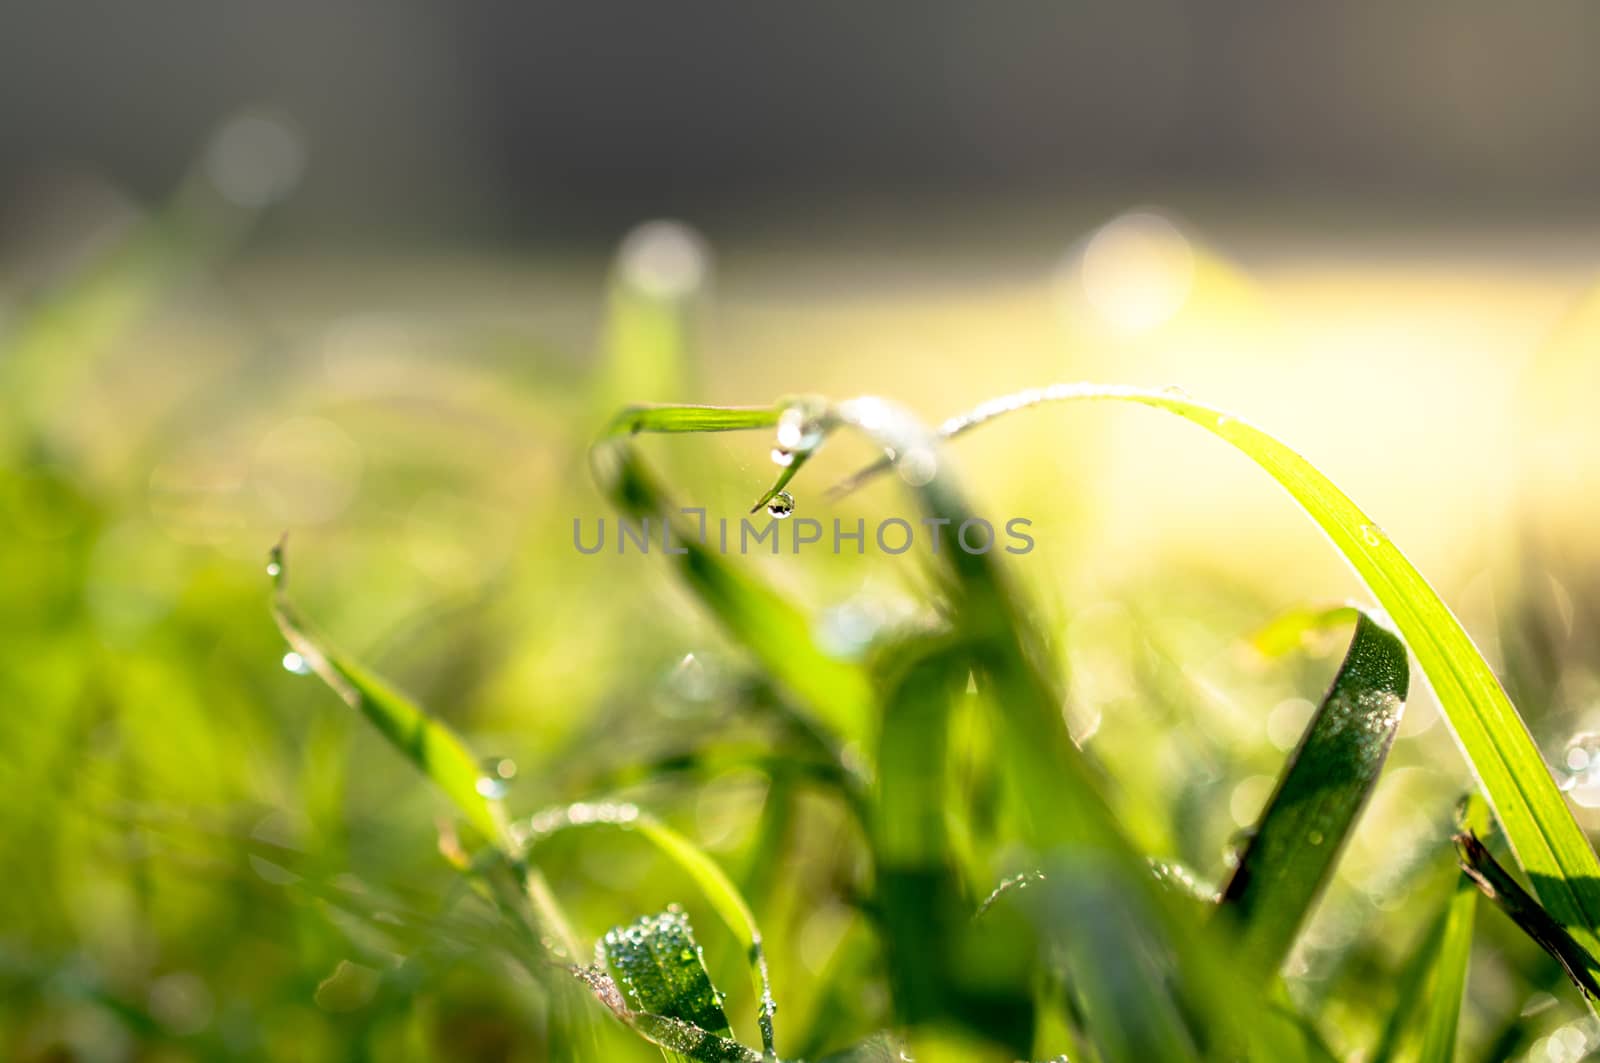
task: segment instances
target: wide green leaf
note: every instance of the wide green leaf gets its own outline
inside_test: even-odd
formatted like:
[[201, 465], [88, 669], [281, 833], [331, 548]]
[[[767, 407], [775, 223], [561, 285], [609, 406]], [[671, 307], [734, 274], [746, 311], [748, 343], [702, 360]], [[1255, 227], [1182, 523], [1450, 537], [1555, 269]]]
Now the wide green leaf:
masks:
[[1239, 927], [1244, 960], [1264, 977], [1282, 965], [1303, 923], [1333, 871], [1345, 841], [1376, 782], [1398, 726], [1408, 686], [1409, 669], [1406, 651], [1398, 636], [1368, 615], [1360, 614], [1346, 658], [1290, 760], [1221, 894], [1222, 912]]

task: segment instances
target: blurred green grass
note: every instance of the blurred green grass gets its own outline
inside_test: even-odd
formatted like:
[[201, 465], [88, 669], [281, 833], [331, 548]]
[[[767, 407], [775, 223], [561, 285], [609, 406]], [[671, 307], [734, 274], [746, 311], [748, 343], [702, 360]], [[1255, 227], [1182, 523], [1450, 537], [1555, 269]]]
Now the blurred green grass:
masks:
[[[0, 1047], [8, 1058], [544, 1058], [540, 996], [494, 949], [494, 923], [436, 852], [440, 804], [387, 748], [292, 670], [267, 612], [266, 548], [287, 528], [296, 542], [297, 596], [326, 629], [492, 754], [520, 765], [508, 799], [520, 812], [595, 795], [640, 801], [733, 871], [758, 911], [787, 1018], [816, 1052], [889, 1022], [888, 978], [859, 907], [859, 859], [847, 814], [801, 772], [755, 772], [736, 753], [768, 742], [740, 654], [651, 557], [577, 557], [571, 520], [609, 515], [584, 456], [611, 409], [627, 400], [759, 402], [785, 392], [892, 393], [934, 419], [1016, 386], [1069, 375], [1181, 383], [1289, 434], [1405, 541], [1488, 648], [1553, 763], [1571, 767], [1585, 825], [1587, 777], [1564, 743], [1596, 720], [1593, 514], [1596, 309], [1571, 271], [1463, 261], [1340, 260], [1257, 267], [1227, 260], [1193, 232], [1128, 213], [1034, 272], [972, 283], [815, 248], [731, 249], [713, 288], [704, 248], [677, 228], [637, 233], [617, 262], [237, 260], [250, 214], [190, 188], [59, 283], [14, 302], [4, 324], [4, 609], [0, 790], [12, 799], [0, 826]], [[1222, 878], [1233, 833], [1252, 822], [1335, 659], [1315, 640], [1286, 665], [1265, 662], [1245, 640], [1280, 610], [1353, 589], [1290, 507], [1228, 463], [1143, 420], [1131, 428], [1095, 416], [963, 446], [958, 462], [980, 506], [1030, 515], [1042, 547], [1013, 567], [1041, 605], [1040, 631], [1069, 666], [1068, 724], [1099, 760], [1115, 816], [1141, 849]], [[1449, 802], [1467, 777], [1430, 704], [1418, 697], [1341, 872], [1290, 967], [1289, 993], [1353, 1050], [1375, 1043], [1407, 952], [1448, 879]], [[1540, 952], [1485, 920], [1462, 1034], [1485, 1059], [1513, 1040], [1547, 1053], [1581, 1015]], [[543, 866], [587, 939], [674, 900], [693, 905], [693, 882], [621, 838], [552, 839]], [[822, 618], [824, 642], [925, 609], [926, 574], [891, 558], [755, 558], [757, 570]], [[651, 442], [679, 498], [738, 515], [773, 475], [764, 441], [732, 437]], [[826, 512], [818, 486], [871, 451], [832, 447], [807, 474], [800, 512]], [[741, 987], [743, 955], [694, 912], [717, 984]], [[906, 508], [878, 488], [839, 507], [848, 516]], [[959, 718], [952, 723], [980, 772], [985, 737]], [[1349, 389], [1382, 378], [1394, 397], [1353, 404]], [[653, 1058], [609, 1031], [605, 1059]], [[726, 737], [728, 759], [693, 757], [706, 733]], [[748, 1029], [754, 1002], [736, 990], [731, 1018]]]

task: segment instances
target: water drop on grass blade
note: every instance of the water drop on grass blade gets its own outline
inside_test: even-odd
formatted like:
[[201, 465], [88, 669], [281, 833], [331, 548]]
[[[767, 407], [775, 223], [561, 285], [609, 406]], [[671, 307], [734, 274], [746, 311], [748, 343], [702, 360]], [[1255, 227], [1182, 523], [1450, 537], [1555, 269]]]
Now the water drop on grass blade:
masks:
[[309, 664], [301, 654], [297, 652], [291, 651], [284, 654], [282, 661], [282, 665], [285, 670], [296, 675], [306, 675], [310, 674], [311, 669]]
[[768, 501], [767, 508], [769, 515], [777, 519], [786, 519], [792, 515], [795, 507], [795, 499], [786, 491], [781, 491]]

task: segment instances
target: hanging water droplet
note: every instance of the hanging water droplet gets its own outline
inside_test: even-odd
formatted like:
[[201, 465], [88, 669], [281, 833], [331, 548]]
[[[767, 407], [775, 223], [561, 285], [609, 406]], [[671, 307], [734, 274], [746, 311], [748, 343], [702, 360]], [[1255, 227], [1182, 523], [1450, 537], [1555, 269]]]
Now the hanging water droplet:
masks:
[[786, 519], [791, 516], [795, 507], [795, 499], [786, 491], [780, 491], [767, 502], [767, 510], [769, 515], [777, 519]]
[[282, 571], [282, 565], [275, 559], [269, 561], [265, 569], [268, 576], [274, 578], [278, 577]]
[[775, 464], [781, 467], [788, 467], [794, 462], [794, 453], [781, 447], [774, 447], [770, 452], [771, 459]]
[[282, 661], [282, 665], [285, 670], [297, 675], [306, 675], [310, 673], [311, 669], [309, 664], [301, 654], [297, 652], [291, 651], [284, 654]]
[[1383, 537], [1383, 533], [1376, 525], [1368, 524], [1362, 524], [1360, 529], [1363, 539], [1367, 545], [1375, 547], [1381, 544]]

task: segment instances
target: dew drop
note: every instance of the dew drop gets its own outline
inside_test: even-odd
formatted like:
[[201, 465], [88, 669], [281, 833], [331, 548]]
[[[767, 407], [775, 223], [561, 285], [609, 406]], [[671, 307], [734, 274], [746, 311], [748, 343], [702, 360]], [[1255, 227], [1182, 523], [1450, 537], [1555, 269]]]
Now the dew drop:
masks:
[[1311, 846], [1320, 846], [1324, 841], [1324, 835], [1319, 831], [1313, 830], [1308, 833], [1307, 840]]
[[792, 515], [795, 507], [795, 499], [786, 491], [780, 491], [768, 501], [766, 506], [768, 514], [777, 519], [786, 519]]
[[282, 661], [283, 668], [290, 673], [298, 675], [306, 675], [310, 673], [311, 669], [309, 664], [301, 654], [297, 652], [291, 651], [284, 654]]
[[270, 577], [276, 578], [282, 573], [282, 565], [274, 559], [266, 565], [266, 574]]
[[794, 462], [794, 453], [782, 447], [774, 447], [771, 451], [770, 455], [773, 463], [781, 467], [788, 467]]
[[1173, 384], [1161, 389], [1163, 394], [1170, 397], [1180, 399], [1189, 399], [1189, 394], [1185, 388], [1179, 385]]
[[1381, 544], [1383, 537], [1381, 530], [1374, 525], [1370, 524], [1361, 524], [1361, 531], [1362, 537], [1368, 546], [1376, 547]]

